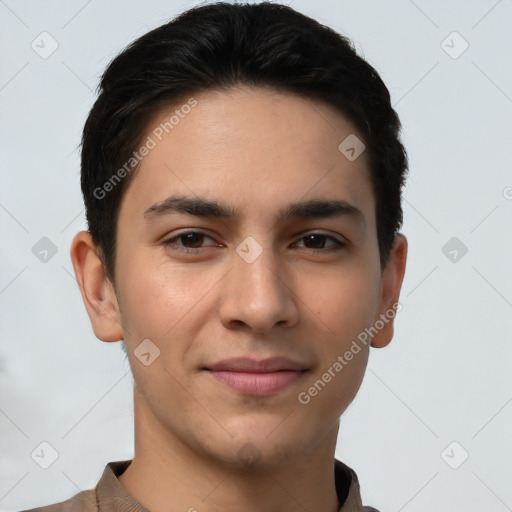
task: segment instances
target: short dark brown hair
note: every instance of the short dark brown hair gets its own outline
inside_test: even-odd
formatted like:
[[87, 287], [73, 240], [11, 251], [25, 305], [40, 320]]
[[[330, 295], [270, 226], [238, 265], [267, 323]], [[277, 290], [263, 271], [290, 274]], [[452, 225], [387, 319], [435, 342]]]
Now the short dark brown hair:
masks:
[[126, 172], [126, 164], [140, 145], [151, 119], [163, 108], [183, 100], [192, 94], [212, 90], [225, 90], [237, 85], [270, 87], [276, 90], [298, 94], [333, 106], [353, 123], [363, 135], [369, 162], [376, 207], [376, 221], [381, 267], [385, 267], [395, 237], [403, 222], [401, 191], [404, 184], [408, 165], [406, 152], [399, 139], [401, 125], [397, 114], [391, 105], [389, 92], [376, 70], [357, 53], [350, 39], [285, 5], [268, 2], [256, 4], [217, 3], [197, 6], [137, 39], [118, 55], [105, 70], [98, 87], [99, 95], [88, 116], [83, 133], [81, 149], [81, 184], [86, 210], [88, 228], [99, 251], [109, 279], [115, 284], [116, 227], [122, 193], [136, 172]]

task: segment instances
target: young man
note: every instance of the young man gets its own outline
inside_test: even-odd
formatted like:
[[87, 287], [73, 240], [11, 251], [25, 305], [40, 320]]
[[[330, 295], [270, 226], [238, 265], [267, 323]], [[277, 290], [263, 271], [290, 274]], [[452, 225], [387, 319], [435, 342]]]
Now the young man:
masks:
[[334, 457], [340, 417], [356, 395], [363, 378], [371, 346], [383, 347], [390, 343], [406, 261], [407, 241], [398, 231], [402, 223], [401, 194], [408, 161], [399, 137], [400, 123], [377, 71], [357, 55], [347, 38], [286, 6], [276, 4], [242, 5], [219, 3], [197, 7], [138, 39], [111, 63], [102, 78], [100, 94], [87, 119], [82, 140], [82, 184], [89, 230], [76, 234], [70, 252], [82, 296], [96, 337], [105, 342], [123, 341], [134, 378], [135, 452], [133, 460], [108, 463], [96, 489], [82, 492], [62, 503], [33, 510], [43, 511], [140, 511], [349, 512], [377, 510], [362, 505], [356, 473]]

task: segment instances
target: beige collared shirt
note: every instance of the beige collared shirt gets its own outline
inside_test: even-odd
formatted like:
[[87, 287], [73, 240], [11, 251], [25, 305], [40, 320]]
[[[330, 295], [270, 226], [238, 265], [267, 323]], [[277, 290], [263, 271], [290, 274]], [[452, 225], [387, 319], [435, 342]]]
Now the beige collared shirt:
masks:
[[[94, 489], [83, 491], [63, 502], [24, 511], [22, 512], [150, 512], [138, 502], [123, 488], [117, 478], [125, 471], [131, 462], [131, 460], [124, 461], [110, 462], [106, 465], [102, 476]], [[335, 483], [339, 500], [343, 504], [338, 512], [379, 512], [371, 507], [364, 507], [361, 501], [359, 483], [355, 472], [339, 460], [335, 460]], [[345, 495], [348, 483], [348, 495]]]

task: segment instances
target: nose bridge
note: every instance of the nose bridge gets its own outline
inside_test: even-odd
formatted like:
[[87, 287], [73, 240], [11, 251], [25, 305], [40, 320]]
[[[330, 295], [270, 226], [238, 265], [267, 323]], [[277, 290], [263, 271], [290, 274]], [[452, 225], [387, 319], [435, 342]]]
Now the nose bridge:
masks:
[[260, 255], [256, 257], [253, 261], [249, 261], [240, 256], [235, 266], [235, 272], [239, 274], [241, 284], [250, 288], [252, 297], [258, 297], [259, 294], [266, 294], [267, 299], [272, 299], [273, 294], [281, 295], [281, 289], [284, 285], [279, 275], [279, 269], [280, 265], [277, 256], [271, 248], [262, 248]]
[[285, 282], [284, 270], [278, 254], [270, 247], [261, 245], [253, 239], [246, 239], [238, 247], [234, 259], [234, 268], [229, 274], [230, 281], [221, 309], [224, 322], [241, 324], [241, 322], [258, 331], [264, 331], [279, 323], [293, 324], [297, 321], [298, 313], [289, 282]]

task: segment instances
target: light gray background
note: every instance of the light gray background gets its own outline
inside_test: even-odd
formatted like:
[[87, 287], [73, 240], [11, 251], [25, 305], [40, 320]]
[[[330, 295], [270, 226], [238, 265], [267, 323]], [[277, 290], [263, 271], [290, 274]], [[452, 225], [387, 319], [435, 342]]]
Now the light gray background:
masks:
[[[403, 230], [411, 245], [394, 340], [386, 349], [372, 349], [367, 374], [358, 396], [342, 418], [337, 456], [358, 472], [364, 502], [385, 511], [512, 511], [512, 346], [512, 178], [510, 152], [512, 137], [512, 1], [376, 1], [292, 0], [291, 6], [350, 36], [386, 82], [402, 122], [412, 170], [404, 199], [405, 221]], [[68, 248], [74, 233], [86, 227], [79, 184], [79, 142], [83, 123], [95, 97], [94, 90], [107, 63], [130, 41], [198, 2], [174, 1], [41, 1], [4, 0], [0, 2], [0, 162], [1, 174], [0, 207], [1, 238], [0, 299], [2, 330], [0, 340], [0, 510], [13, 511], [59, 501], [96, 484], [107, 462], [133, 457], [132, 377], [119, 344], [101, 343], [94, 337], [75, 281]], [[46, 471], [30, 457], [43, 440], [51, 444], [60, 456]], [[60, 45], [48, 59], [41, 58], [30, 46], [46, 30]], [[42, 237], [48, 237], [59, 251], [44, 264], [31, 251]], [[443, 253], [443, 247], [454, 236], [469, 249], [454, 262]], [[464, 44], [455, 31], [470, 45], [467, 50], [455, 59]]]

